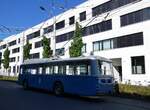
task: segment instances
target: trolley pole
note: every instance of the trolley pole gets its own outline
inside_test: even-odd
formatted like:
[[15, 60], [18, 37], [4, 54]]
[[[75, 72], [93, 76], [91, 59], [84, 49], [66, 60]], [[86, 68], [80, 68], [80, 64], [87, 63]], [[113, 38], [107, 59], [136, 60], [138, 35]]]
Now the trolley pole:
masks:
[[56, 16], [54, 14], [53, 23], [54, 32], [53, 37], [53, 55], [55, 58], [56, 54]]

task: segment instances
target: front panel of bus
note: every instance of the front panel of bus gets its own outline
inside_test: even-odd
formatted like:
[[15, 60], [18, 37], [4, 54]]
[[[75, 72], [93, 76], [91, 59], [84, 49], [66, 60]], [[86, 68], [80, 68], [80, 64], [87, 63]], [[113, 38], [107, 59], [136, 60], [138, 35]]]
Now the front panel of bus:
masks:
[[91, 70], [92, 68], [91, 76], [92, 76], [96, 77], [97, 81], [96, 82], [96, 93], [98, 94], [113, 93], [114, 91], [114, 84], [113, 71], [113, 67], [111, 62], [102, 60], [95, 60], [91, 61]]

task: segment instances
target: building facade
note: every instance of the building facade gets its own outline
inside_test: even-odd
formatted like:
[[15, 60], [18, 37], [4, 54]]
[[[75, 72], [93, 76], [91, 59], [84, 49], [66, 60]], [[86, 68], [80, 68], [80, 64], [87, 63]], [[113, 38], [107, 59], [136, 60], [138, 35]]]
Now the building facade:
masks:
[[75, 28], [75, 22], [79, 22], [82, 27], [82, 37], [84, 45], [82, 49], [83, 54], [87, 55], [92, 52], [96, 55], [108, 58], [113, 61], [114, 69], [114, 74], [117, 81], [124, 83], [129, 83], [139, 85], [150, 85], [150, 68], [149, 70], [150, 62], [150, 39], [149, 35], [150, 17], [150, 0], [89, 0], [65, 12], [39, 24], [16, 35], [9, 36], [3, 40], [0, 44], [1, 59], [3, 59], [3, 54], [7, 46], [10, 51], [10, 65], [9, 72], [6, 72], [2, 63], [1, 66], [1, 75], [17, 75], [19, 71], [19, 67], [23, 60], [23, 47], [27, 40], [32, 44], [30, 52], [30, 58], [42, 58], [42, 52], [43, 50], [41, 40], [43, 35], [49, 38], [52, 50], [56, 46], [56, 54], [64, 58], [69, 57], [69, 47], [71, 44]]

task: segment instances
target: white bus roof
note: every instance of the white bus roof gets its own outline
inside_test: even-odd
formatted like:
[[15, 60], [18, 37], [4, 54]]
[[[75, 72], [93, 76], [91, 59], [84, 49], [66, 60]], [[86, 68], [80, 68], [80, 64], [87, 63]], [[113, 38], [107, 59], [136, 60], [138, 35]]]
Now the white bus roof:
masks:
[[56, 62], [71, 61], [87, 60], [94, 60], [98, 59], [102, 61], [112, 62], [112, 61], [106, 58], [98, 56], [83, 56], [85, 57], [82, 56], [80, 57], [65, 58], [61, 59], [63, 58], [48, 58], [34, 59], [29, 59], [24, 61], [23, 65], [34, 64], [40, 64], [45, 63]]

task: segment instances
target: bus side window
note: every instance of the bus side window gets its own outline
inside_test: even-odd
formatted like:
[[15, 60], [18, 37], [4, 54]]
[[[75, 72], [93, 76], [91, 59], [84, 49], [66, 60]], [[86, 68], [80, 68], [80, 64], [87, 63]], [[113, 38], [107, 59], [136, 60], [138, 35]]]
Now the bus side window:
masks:
[[66, 75], [73, 75], [69, 73], [72, 73], [70, 72], [70, 68], [69, 65], [66, 65]]
[[31, 70], [30, 70], [32, 75], [35, 75], [37, 73], [37, 69], [35, 68], [31, 68]]
[[91, 75], [91, 65], [88, 65], [88, 75]]
[[90, 65], [80, 65], [80, 75], [90, 75]]
[[24, 73], [27, 74], [31, 74], [31, 69], [26, 67], [24, 70]]
[[38, 67], [38, 74], [42, 74], [42, 67]]
[[49, 74], [53, 74], [53, 70], [54, 72], [53, 68], [54, 70], [53, 66], [49, 66]]
[[63, 68], [63, 74], [66, 74], [66, 65], [64, 65]]
[[35, 68], [25, 68], [23, 71], [24, 74], [32, 74], [33, 75], [37, 73], [37, 69]]
[[80, 67], [76, 65], [75, 66], [74, 64], [73, 69], [74, 74], [72, 75], [80, 75], [79, 67], [80, 69]]
[[50, 69], [47, 65], [47, 67], [45, 67], [45, 74], [51, 74], [49, 73]]
[[66, 66], [62, 65], [61, 65], [59, 66], [58, 67], [58, 73], [61, 74], [66, 74]]
[[88, 65], [69, 65], [65, 68], [67, 68], [66, 74], [69, 75], [89, 75], [90, 73], [89, 74], [90, 70], [90, 66]]
[[80, 72], [80, 66], [76, 66], [75, 71], [76, 71], [75, 75], [80, 75], [81, 70]]
[[42, 74], [46, 74], [46, 66], [43, 66], [42, 69]]
[[74, 75], [74, 66], [72, 65], [67, 65], [66, 67], [67, 69], [66, 74], [69, 75]]
[[80, 65], [80, 75], [87, 75], [88, 74], [88, 70], [86, 65]]
[[54, 66], [54, 74], [58, 74], [58, 66]]

